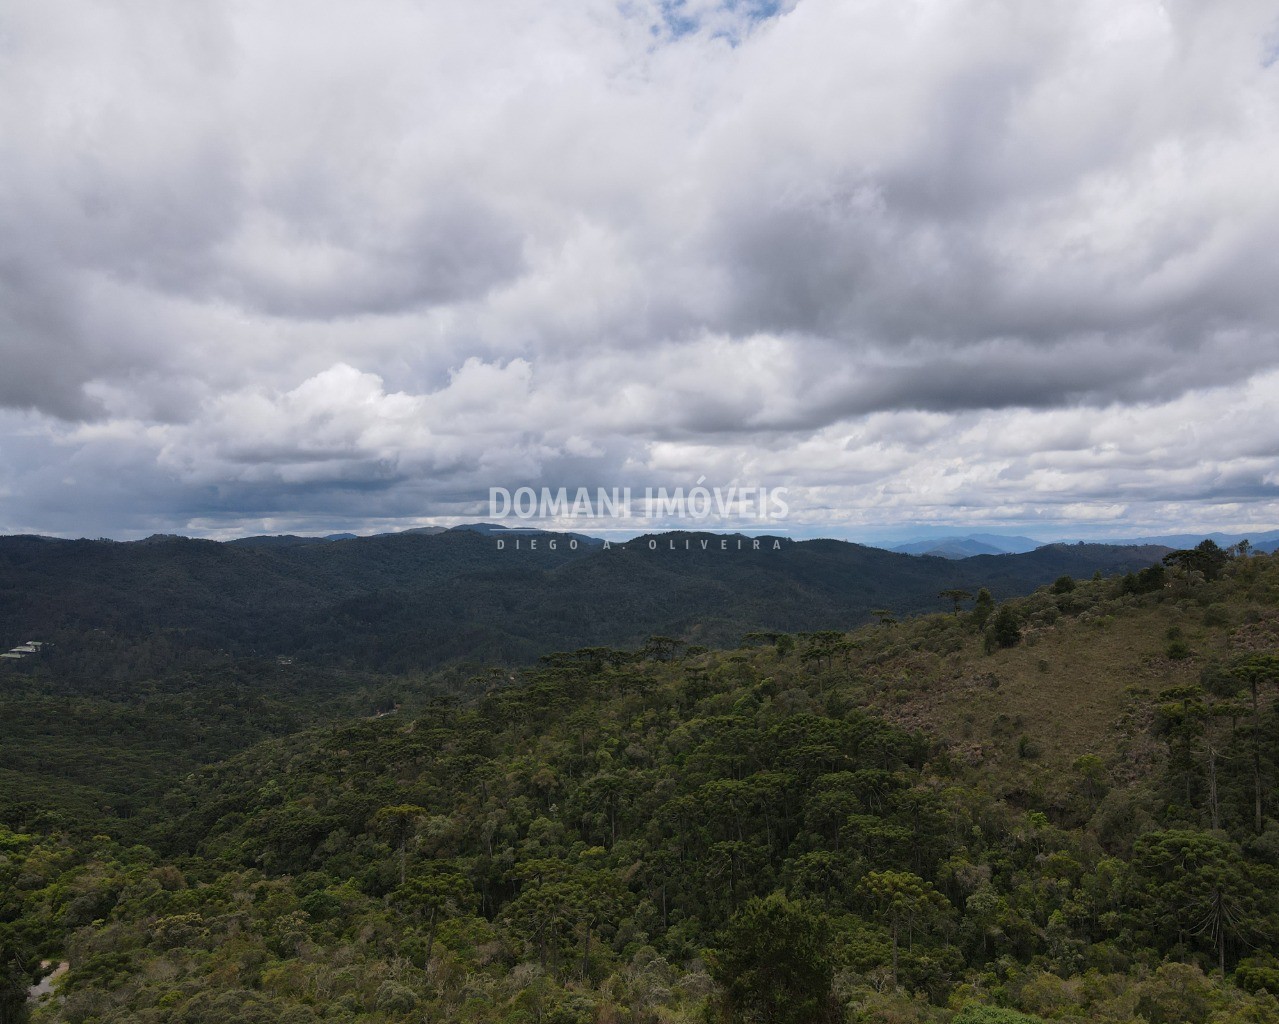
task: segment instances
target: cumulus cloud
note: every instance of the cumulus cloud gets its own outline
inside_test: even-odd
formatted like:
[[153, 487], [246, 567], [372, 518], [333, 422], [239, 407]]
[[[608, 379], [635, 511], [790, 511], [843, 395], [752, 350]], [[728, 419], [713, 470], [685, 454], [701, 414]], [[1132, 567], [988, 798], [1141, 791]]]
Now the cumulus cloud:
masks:
[[932, 0], [798, 0], [789, 3], [636, 0], [557, 5], [386, 2], [375, 12], [336, 3], [76, 4], [76, 18], [32, 0], [16, 0], [0, 12], [0, 360], [0, 529], [122, 533], [401, 523], [482, 514], [489, 485], [619, 483], [688, 485], [699, 476], [788, 483], [797, 520], [855, 531], [886, 521], [989, 523], [1276, 524], [1275, 424], [1263, 397], [1279, 357], [1273, 249], [1279, 230], [1279, 86], [1271, 5], [1095, 0], [1018, 5]]

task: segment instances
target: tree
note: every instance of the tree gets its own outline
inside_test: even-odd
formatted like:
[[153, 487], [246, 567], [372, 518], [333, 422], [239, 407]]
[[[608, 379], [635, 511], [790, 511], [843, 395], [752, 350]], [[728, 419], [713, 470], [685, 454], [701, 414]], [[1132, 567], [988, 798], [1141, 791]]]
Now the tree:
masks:
[[1188, 810], [1192, 804], [1192, 787], [1199, 773], [1195, 755], [1201, 746], [1204, 758], [1203, 776], [1207, 789], [1207, 806], [1212, 830], [1220, 827], [1220, 812], [1218, 760], [1231, 758], [1222, 752], [1228, 742], [1217, 735], [1216, 724], [1229, 719], [1231, 736], [1235, 733], [1238, 720], [1248, 714], [1248, 708], [1234, 699], [1216, 699], [1198, 686], [1183, 686], [1161, 691], [1156, 722], [1157, 728], [1167, 734], [1170, 751], [1170, 767], [1182, 775], [1185, 786], [1185, 802]]
[[427, 814], [426, 809], [417, 805], [404, 804], [384, 807], [377, 812], [374, 819], [375, 827], [389, 834], [398, 841], [400, 885], [403, 886], [406, 880], [406, 862], [407, 844], [421, 821]]
[[1193, 802], [1193, 790], [1199, 771], [1196, 755], [1197, 744], [1204, 732], [1204, 724], [1207, 718], [1207, 708], [1203, 689], [1195, 684], [1168, 688], [1160, 692], [1155, 721], [1155, 730], [1166, 738], [1169, 749], [1168, 771], [1172, 777], [1179, 776], [1183, 785], [1184, 805], [1188, 811]]
[[892, 943], [892, 984], [897, 986], [900, 937], [902, 930], [928, 926], [946, 917], [951, 909], [948, 902], [929, 882], [910, 872], [890, 870], [879, 872], [869, 872], [858, 885], [857, 893], [863, 902], [889, 929]]
[[644, 658], [662, 662], [674, 660], [679, 649], [687, 644], [685, 640], [659, 635], [652, 635], [647, 638], [642, 653]]
[[1179, 567], [1189, 572], [1196, 571], [1202, 573], [1204, 579], [1208, 581], [1215, 580], [1229, 560], [1229, 554], [1211, 539], [1206, 539], [1192, 549], [1184, 549], [1171, 552], [1164, 556], [1162, 560], [1165, 565]]
[[939, 597], [952, 601], [954, 610], [954, 615], [958, 616], [961, 610], [961, 605], [963, 601], [971, 599], [974, 596], [969, 592], [965, 590], [957, 588], [951, 588], [939, 592]]
[[0, 921], [0, 1024], [14, 1024], [25, 1019], [25, 1005], [28, 987], [33, 983], [28, 967], [35, 963], [36, 959], [32, 950], [21, 950], [8, 925]]
[[592, 936], [601, 923], [618, 921], [631, 899], [612, 870], [591, 865], [603, 856], [604, 851], [598, 848], [585, 851], [582, 856], [589, 863], [573, 864], [557, 859], [528, 860], [516, 870], [521, 883], [519, 895], [507, 905], [504, 917], [529, 946], [537, 950], [540, 964], [544, 969], [552, 959], [562, 961], [571, 948], [570, 939], [576, 934], [581, 940], [581, 974], [586, 977], [590, 962]]
[[1261, 772], [1261, 736], [1259, 706], [1259, 687], [1264, 682], [1279, 682], [1279, 656], [1256, 654], [1231, 668], [1230, 675], [1248, 684], [1250, 688], [1252, 712], [1251, 730], [1252, 734], [1252, 765], [1254, 800], [1254, 829], [1259, 835], [1263, 829], [1263, 790]]
[[816, 664], [819, 669], [824, 663], [826, 668], [830, 669], [835, 654], [839, 652], [841, 642], [844, 636], [842, 632], [834, 630], [807, 632], [799, 634], [806, 645], [799, 658], [803, 664]]
[[437, 869], [427, 874], [412, 878], [395, 889], [388, 897], [388, 903], [420, 926], [425, 925], [427, 932], [425, 959], [429, 963], [439, 922], [449, 916], [455, 915], [474, 903], [474, 891], [469, 881], [454, 871]]
[[898, 621], [895, 615], [889, 609], [876, 609], [872, 611], [872, 615], [879, 619], [881, 625], [888, 626], [895, 625]]
[[831, 949], [831, 928], [827, 919], [806, 903], [789, 901], [783, 893], [774, 893], [764, 899], [752, 898], [733, 916], [720, 935], [717, 948], [708, 953], [708, 965], [712, 978], [724, 988], [723, 1007], [725, 1021], [757, 1021], [763, 1024], [815, 1024], [830, 1019], [833, 964]]
[[1179, 946], [1200, 945], [1213, 953], [1220, 973], [1225, 974], [1228, 945], [1273, 939], [1274, 923], [1261, 888], [1254, 879], [1255, 869], [1247, 863], [1237, 845], [1219, 833], [1207, 833], [1190, 830], [1171, 830], [1143, 835], [1135, 844], [1132, 863], [1137, 883], [1134, 894], [1136, 916], [1151, 933], [1151, 938], [1166, 947], [1168, 936], [1177, 936]]
[[994, 600], [989, 590], [984, 587], [979, 590], [975, 599], [973, 614], [974, 622], [978, 630], [983, 630], [995, 608]]
[[986, 637], [986, 648], [988, 652], [997, 648], [1009, 648], [1017, 645], [1021, 639], [1021, 630], [1018, 617], [1009, 604], [1005, 604], [1000, 607], [991, 624]]

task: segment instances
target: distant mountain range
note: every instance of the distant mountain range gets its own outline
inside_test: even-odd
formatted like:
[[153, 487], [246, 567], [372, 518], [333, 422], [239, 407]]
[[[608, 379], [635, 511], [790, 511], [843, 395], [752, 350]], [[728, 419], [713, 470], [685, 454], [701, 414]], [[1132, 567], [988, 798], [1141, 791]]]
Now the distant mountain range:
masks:
[[1210, 539], [1222, 547], [1228, 547], [1246, 539], [1255, 550], [1270, 553], [1279, 548], [1279, 530], [1251, 533], [1193, 533], [1171, 534], [1114, 541], [1110, 543], [1135, 545], [1156, 544], [1181, 549], [1193, 547], [1206, 539]]
[[958, 561], [915, 557], [841, 541], [773, 539], [686, 533], [659, 534], [614, 544], [572, 535], [470, 528], [327, 541], [323, 538], [258, 538], [226, 543], [163, 536], [133, 543], [24, 537], [0, 537], [0, 648], [31, 638], [56, 641], [57, 657], [71, 657], [92, 639], [100, 650], [119, 650], [109, 638], [156, 637], [156, 658], [183, 649], [290, 658], [379, 670], [414, 671], [456, 661], [523, 664], [546, 652], [595, 645], [636, 645], [659, 633], [700, 643], [735, 644], [745, 631], [848, 628], [871, 620], [877, 608], [899, 616], [949, 607], [940, 590], [989, 588], [998, 599], [1023, 594], [1062, 575], [1087, 576], [1134, 570], [1159, 560], [1168, 549], [1160, 546], [1050, 545], [1022, 554], [979, 555]]
[[959, 559], [975, 556], [1014, 553], [1026, 553], [1042, 546], [1044, 542], [1025, 537], [990, 534], [974, 534], [960, 537], [940, 537], [922, 540], [896, 546], [889, 550], [901, 553]]
[[[937, 536], [885, 548], [896, 552], [914, 555], [961, 559], [982, 555], [1029, 552], [1041, 546], [1044, 542], [1021, 536], [982, 533], [959, 536]], [[1186, 533], [1107, 540], [1100, 543], [1126, 547], [1154, 545], [1177, 549], [1191, 548], [1208, 538], [1225, 548], [1247, 538], [1255, 550], [1269, 553], [1279, 548], [1279, 531], [1264, 531], [1256, 534]]]
[[[938, 557], [956, 560], [982, 555], [1017, 554], [1027, 553], [1049, 543], [1024, 536], [993, 533], [972, 533], [961, 535], [939, 535], [893, 545], [886, 543], [869, 545], [881, 549], [909, 555]], [[1119, 547], [1161, 546], [1173, 549], [1189, 548], [1208, 538], [1225, 548], [1247, 538], [1256, 551], [1272, 552], [1279, 548], [1279, 530], [1249, 534], [1205, 533], [1183, 533], [1087, 542], [1073, 540], [1056, 543], [1097, 543]], [[479, 522], [447, 527], [432, 526], [415, 528], [379, 536], [430, 535], [459, 531], [501, 537], [550, 535], [550, 531], [531, 527], [509, 527], [498, 523]], [[363, 539], [352, 533], [336, 533], [324, 536], [306, 536], [284, 535], [247, 537], [225, 542], [240, 547], [286, 547], [329, 543], [334, 541]], [[604, 539], [588, 534], [567, 534], [587, 546], [603, 545]], [[172, 535], [157, 535], [163, 540]]]
[[[473, 532], [488, 536], [523, 536], [550, 535], [551, 531], [526, 527], [509, 527], [498, 524], [480, 522], [463, 524], [451, 527], [431, 526], [411, 528], [393, 533], [379, 534], [373, 536], [435, 535], [452, 531]], [[328, 543], [338, 541], [364, 539], [353, 533], [337, 533], [321, 536], [275, 535], [258, 535], [235, 539], [225, 542], [231, 545], [245, 547], [287, 547]], [[603, 540], [585, 534], [563, 534], [575, 538], [582, 542], [592, 544], [603, 544]], [[162, 537], [169, 537], [177, 535], [156, 535]]]
[[244, 547], [286, 547], [333, 542], [343, 540], [357, 539], [357, 535], [349, 533], [339, 533], [320, 537], [289, 535], [268, 535], [244, 537], [226, 542], [230, 545]]

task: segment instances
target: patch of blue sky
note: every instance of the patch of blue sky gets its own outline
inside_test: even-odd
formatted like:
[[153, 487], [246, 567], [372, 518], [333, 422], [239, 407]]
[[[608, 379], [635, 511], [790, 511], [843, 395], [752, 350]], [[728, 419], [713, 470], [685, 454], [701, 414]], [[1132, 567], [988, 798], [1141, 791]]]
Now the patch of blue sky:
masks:
[[1279, 21], [1275, 22], [1271, 28], [1263, 37], [1261, 41], [1262, 45], [1261, 64], [1263, 68], [1269, 68], [1279, 62]]
[[708, 3], [686, 0], [660, 0], [658, 6], [661, 22], [653, 26], [653, 33], [673, 39], [704, 32], [713, 38], [725, 38], [735, 43], [756, 24], [770, 20], [793, 6], [794, 0], [722, 0]]
[[660, 7], [663, 25], [667, 32], [674, 38], [695, 33], [701, 28], [702, 20], [699, 11], [696, 15], [690, 11], [686, 0], [662, 0]]

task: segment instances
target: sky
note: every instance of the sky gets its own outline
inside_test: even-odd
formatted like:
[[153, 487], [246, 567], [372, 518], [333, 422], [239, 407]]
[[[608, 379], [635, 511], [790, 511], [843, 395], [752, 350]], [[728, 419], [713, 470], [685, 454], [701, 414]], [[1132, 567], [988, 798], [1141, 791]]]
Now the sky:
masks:
[[492, 487], [784, 487], [788, 530], [852, 538], [949, 530], [1022, 533], [1046, 539], [1217, 529], [1257, 531], [1279, 527], [1279, 16], [1271, 2], [1170, 0], [789, 0], [781, 3], [651, 0], [421, 0], [174, 3], [170, 0], [9, 0], [0, 6], [0, 532], [131, 538], [160, 532], [219, 537], [258, 533], [374, 532], [489, 518]]

